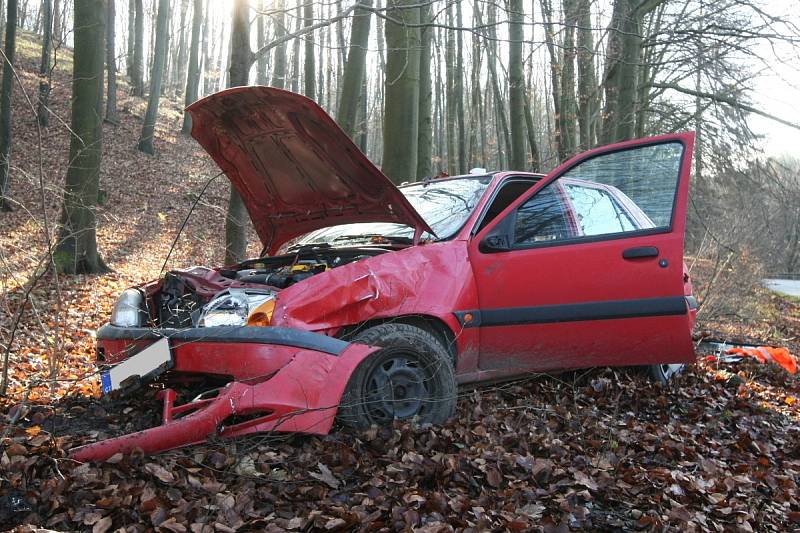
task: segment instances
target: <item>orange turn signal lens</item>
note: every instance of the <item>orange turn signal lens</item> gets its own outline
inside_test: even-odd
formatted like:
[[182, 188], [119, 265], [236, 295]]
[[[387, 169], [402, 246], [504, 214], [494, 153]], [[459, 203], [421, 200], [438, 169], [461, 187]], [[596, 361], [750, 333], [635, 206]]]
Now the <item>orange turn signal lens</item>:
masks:
[[275, 299], [271, 299], [259, 305], [249, 316], [247, 322], [247, 326], [270, 326], [275, 306]]

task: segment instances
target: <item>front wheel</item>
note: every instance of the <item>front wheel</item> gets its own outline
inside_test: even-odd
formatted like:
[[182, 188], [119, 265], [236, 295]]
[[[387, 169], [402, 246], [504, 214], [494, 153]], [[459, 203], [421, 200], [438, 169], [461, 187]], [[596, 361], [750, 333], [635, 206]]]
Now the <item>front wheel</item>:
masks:
[[682, 363], [678, 363], [676, 364], [661, 364], [649, 365], [647, 368], [647, 372], [650, 378], [658, 383], [665, 384], [685, 370], [686, 365]]
[[374, 425], [382, 426], [389, 425], [395, 419], [415, 419], [421, 423], [442, 424], [454, 414], [456, 402], [456, 386], [453, 368], [448, 351], [434, 335], [420, 328], [405, 324], [386, 323], [378, 325], [363, 331], [354, 338], [353, 342], [382, 347], [360, 363], [349, 380], [339, 408], [337, 417], [342, 424], [355, 429], [366, 429]]

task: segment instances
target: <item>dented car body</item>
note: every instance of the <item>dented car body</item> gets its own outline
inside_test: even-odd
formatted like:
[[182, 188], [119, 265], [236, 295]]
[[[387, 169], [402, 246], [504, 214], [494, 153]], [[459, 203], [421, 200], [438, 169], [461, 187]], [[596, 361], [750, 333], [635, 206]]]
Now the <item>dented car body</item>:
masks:
[[[98, 359], [107, 366], [139, 358], [161, 339], [168, 339], [168, 360], [150, 373], [128, 376], [137, 382], [157, 376], [168, 384], [210, 378], [220, 385], [205, 395], [176, 406], [174, 389], [163, 390], [164, 421], [161, 427], [77, 448], [72, 455], [78, 459], [101, 459], [138, 448], [151, 453], [200, 442], [212, 435], [229, 437], [262, 431], [329, 433], [335, 418], [356, 428], [408, 417], [438, 424], [453, 414], [456, 384], [511, 378], [529, 373], [593, 366], [649, 365], [657, 379], [664, 379], [695, 357], [690, 334], [697, 308], [682, 256], [693, 134], [676, 134], [621, 143], [580, 154], [545, 176], [522, 172], [486, 172], [395, 187], [315, 103], [301, 96], [265, 86], [225, 90], [191, 105], [193, 135], [210, 154], [242, 196], [265, 250], [261, 257], [216, 269], [197, 267], [169, 272], [162, 278], [124, 292], [109, 323], [97, 331]], [[109, 390], [126, 386], [119, 376], [104, 383]]]

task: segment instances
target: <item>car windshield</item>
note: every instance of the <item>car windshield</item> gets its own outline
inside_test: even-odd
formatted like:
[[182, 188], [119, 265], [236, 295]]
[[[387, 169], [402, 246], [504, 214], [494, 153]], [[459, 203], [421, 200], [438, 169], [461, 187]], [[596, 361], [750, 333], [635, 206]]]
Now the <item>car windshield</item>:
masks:
[[[453, 237], [464, 224], [491, 182], [491, 175], [433, 181], [405, 186], [399, 188], [415, 209], [429, 225], [439, 241]], [[290, 243], [286, 248], [317, 244], [344, 245], [366, 241], [375, 242], [385, 238], [387, 242], [410, 243], [413, 237], [413, 228], [405, 225], [393, 223], [355, 223], [335, 226], [314, 231]], [[434, 238], [430, 234], [424, 233], [422, 238]]]

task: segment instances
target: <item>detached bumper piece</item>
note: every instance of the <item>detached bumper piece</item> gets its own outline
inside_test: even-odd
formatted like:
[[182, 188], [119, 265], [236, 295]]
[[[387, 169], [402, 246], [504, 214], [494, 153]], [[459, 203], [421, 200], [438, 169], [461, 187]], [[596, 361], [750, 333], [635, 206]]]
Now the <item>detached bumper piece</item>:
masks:
[[[171, 341], [176, 370], [216, 373], [215, 362], [224, 361], [240, 370], [232, 382], [217, 390], [214, 397], [202, 396], [181, 405], [176, 405], [177, 393], [170, 388], [158, 394], [163, 403], [163, 420], [161, 426], [79, 447], [72, 450], [70, 456], [77, 461], [103, 461], [118, 453], [126, 454], [138, 449], [147, 454], [153, 454], [185, 446], [204, 442], [210, 438], [229, 438], [267, 431], [327, 434], [331, 429], [342, 395], [352, 373], [361, 361], [378, 348], [339, 341], [338, 350], [326, 350], [335, 339], [299, 331], [298, 346], [292, 346], [291, 333], [283, 331], [280, 344], [273, 345], [259, 342], [252, 338], [244, 342], [223, 343], [220, 337], [212, 335], [206, 343], [203, 339]], [[322, 350], [309, 349], [309, 334], [318, 336]], [[225, 350], [225, 354], [215, 354], [217, 348]]]

